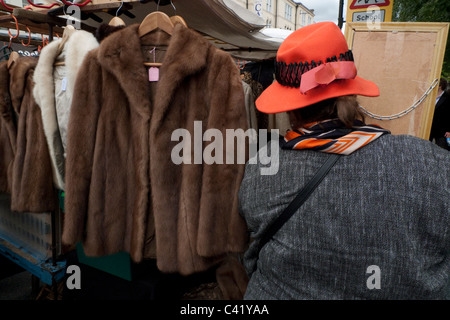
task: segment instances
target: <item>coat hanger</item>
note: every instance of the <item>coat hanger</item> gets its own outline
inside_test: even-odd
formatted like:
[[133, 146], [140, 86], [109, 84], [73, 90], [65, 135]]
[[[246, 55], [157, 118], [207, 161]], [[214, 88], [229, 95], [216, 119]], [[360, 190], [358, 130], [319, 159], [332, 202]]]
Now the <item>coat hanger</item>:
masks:
[[62, 39], [59, 45], [58, 46], [58, 50], [62, 51], [62, 50], [64, 46], [67, 42], [72, 33], [73, 33], [77, 30], [71, 25], [67, 25], [64, 30], [63, 33]]
[[31, 41], [31, 32], [28, 26], [26, 26], [27, 29], [29, 33], [28, 42], [26, 45], [23, 41], [22, 39], [21, 41], [22, 45], [26, 47], [28, 47], [30, 45]]
[[11, 53], [7, 63], [7, 68], [10, 69], [13, 64], [19, 59], [20, 55], [15, 51], [11, 52]]
[[185, 21], [182, 17], [178, 15], [173, 15], [175, 16], [171, 16], [170, 19], [172, 21], [173, 25], [176, 25], [178, 23], [182, 24], [185, 27], [187, 27], [187, 25]]
[[12, 14], [10, 14], [11, 16], [15, 21], [16, 30], [16, 34], [14, 37], [11, 33], [8, 27], [8, 33], [10, 37], [9, 42], [9, 46], [7, 47], [11, 48], [12, 40], [13, 39], [17, 38], [19, 36], [19, 32], [20, 32], [17, 18]]
[[14, 9], [13, 7], [9, 7], [4, 1], [5, 0], [0, 0], [1, 3], [3, 7], [9, 10], [13, 11]]
[[184, 19], [180, 16], [176, 14], [176, 8], [172, 1], [170, 1], [170, 5], [171, 4], [173, 8], [175, 13], [174, 15], [170, 17], [170, 19], [172, 22], [174, 26], [178, 23], [182, 24], [185, 27], [187, 27], [187, 24]]
[[48, 45], [49, 41], [47, 37], [46, 39], [43, 34], [41, 34], [42, 40], [42, 48], [39, 44], [38, 49], [39, 54], [43, 48], [47, 45]]
[[[65, 45], [72, 33], [74, 33], [76, 30], [74, 26], [72, 25], [67, 25], [64, 29], [62, 37], [62, 41], [59, 43], [58, 48], [58, 55], [61, 53]], [[63, 11], [65, 15], [64, 7], [63, 10]]]
[[124, 2], [124, 0], [122, 0], [120, 6], [116, 12], [116, 13], [115, 17], [112, 18], [109, 23], [110, 26], [126, 26], [125, 22], [120, 18], [118, 17], [118, 13], [122, 7]]
[[[168, 15], [163, 12], [159, 11], [159, 0], [158, 2], [157, 11], [151, 13], [147, 15], [141, 23], [138, 29], [138, 34], [140, 38], [150, 33], [159, 29], [165, 32], [171, 36], [174, 29], [174, 25]], [[160, 67], [163, 63], [151, 62], [145, 62], [143, 65], [153, 67]]]
[[108, 25], [113, 26], [126, 26], [125, 22], [120, 18], [116, 16], [117, 17], [113, 17], [108, 24]]
[[170, 35], [173, 33], [174, 26], [168, 15], [163, 12], [159, 11], [155, 11], [147, 15], [144, 19], [140, 25], [138, 29], [138, 34], [140, 38], [158, 29], [163, 31]]
[[[159, 11], [159, 6], [160, 0], [158, 0], [157, 6], [157, 10], [147, 15], [142, 22], [139, 27], [138, 32], [139, 37], [142, 37], [147, 34], [158, 29], [163, 31], [170, 35], [173, 33], [174, 25], [170, 19], [168, 15], [163, 12]], [[171, 2], [172, 6], [173, 6], [172, 0]]]
[[[67, 25], [64, 30], [63, 32], [62, 39], [58, 45], [58, 55], [61, 53], [64, 47], [71, 35], [71, 34], [75, 32], [77, 30], [71, 25]], [[62, 66], [66, 64], [62, 61], [60, 62], [55, 62], [54, 66]]]

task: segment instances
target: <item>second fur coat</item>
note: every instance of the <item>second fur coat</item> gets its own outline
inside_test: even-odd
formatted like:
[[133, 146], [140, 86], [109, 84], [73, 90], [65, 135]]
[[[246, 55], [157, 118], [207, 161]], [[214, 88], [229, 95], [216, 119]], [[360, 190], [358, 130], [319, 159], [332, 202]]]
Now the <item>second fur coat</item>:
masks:
[[[10, 172], [11, 186], [11, 211], [40, 213], [56, 210], [57, 206], [57, 197], [53, 187], [51, 163], [43, 128], [41, 112], [32, 95], [34, 70], [38, 59], [30, 57], [21, 57], [9, 67], [9, 92], [12, 106], [17, 122], [17, 136], [10, 141], [15, 140], [13, 165]], [[13, 135], [13, 128], [8, 131]]]
[[[43, 48], [40, 54], [33, 78], [34, 83], [33, 96], [41, 111], [44, 131], [48, 146], [52, 163], [54, 184], [59, 190], [64, 190], [65, 151], [66, 147], [66, 137], [67, 127], [74, 87], [78, 70], [86, 54], [91, 50], [99, 46], [95, 38], [91, 33], [81, 30], [76, 30], [68, 34], [68, 41], [63, 45], [63, 39], [55, 40]], [[56, 61], [64, 61], [64, 66], [54, 66]]]

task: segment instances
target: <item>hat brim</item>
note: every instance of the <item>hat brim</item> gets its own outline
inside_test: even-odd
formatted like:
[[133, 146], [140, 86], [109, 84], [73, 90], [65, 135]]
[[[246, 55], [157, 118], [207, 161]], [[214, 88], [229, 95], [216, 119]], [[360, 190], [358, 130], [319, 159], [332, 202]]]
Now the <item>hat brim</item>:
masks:
[[301, 93], [299, 88], [288, 87], [280, 84], [275, 80], [270, 86], [265, 89], [255, 102], [257, 109], [264, 113], [277, 113], [289, 111], [304, 107], [332, 98], [349, 95], [360, 95], [372, 97], [379, 96], [379, 90], [376, 84], [357, 76], [353, 79], [343, 80], [336, 80], [326, 86], [320, 86], [310, 90], [304, 94]]

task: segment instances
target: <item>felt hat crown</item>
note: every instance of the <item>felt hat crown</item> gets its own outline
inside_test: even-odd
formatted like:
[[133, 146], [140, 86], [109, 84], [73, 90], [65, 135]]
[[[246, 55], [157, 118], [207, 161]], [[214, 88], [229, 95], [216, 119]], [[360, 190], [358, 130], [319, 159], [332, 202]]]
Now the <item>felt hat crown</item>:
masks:
[[256, 106], [259, 111], [266, 113], [276, 113], [288, 111], [308, 106], [324, 100], [341, 96], [350, 95], [379, 96], [379, 89], [375, 84], [356, 75], [357, 71], [353, 59], [352, 53], [348, 48], [345, 38], [338, 26], [331, 22], [322, 22], [306, 26], [294, 32], [285, 39], [278, 49], [275, 70], [275, 80], [260, 96], [256, 101]]

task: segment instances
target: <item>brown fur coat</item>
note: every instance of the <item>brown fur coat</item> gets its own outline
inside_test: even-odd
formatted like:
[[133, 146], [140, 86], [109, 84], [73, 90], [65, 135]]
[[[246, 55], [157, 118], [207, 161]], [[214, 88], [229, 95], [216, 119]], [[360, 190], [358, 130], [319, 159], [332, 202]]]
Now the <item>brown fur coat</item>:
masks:
[[7, 61], [0, 63], [0, 192], [11, 193], [12, 171], [16, 141], [17, 130], [16, 129], [14, 112], [11, 105], [11, 99], [9, 93], [9, 73], [7, 67]]
[[104, 39], [100, 47], [88, 53], [77, 78], [69, 123], [66, 166], [66, 211], [62, 241], [70, 245], [82, 240], [87, 255], [98, 256], [123, 251], [129, 252], [133, 260], [138, 262], [145, 258], [156, 258], [160, 270], [164, 272], [178, 272], [185, 275], [205, 270], [218, 263], [230, 252], [244, 252], [248, 238], [246, 225], [238, 213], [237, 194], [245, 165], [174, 164], [171, 160], [171, 149], [180, 142], [170, 140], [174, 129], [185, 128], [192, 133], [195, 120], [202, 121], [204, 130], [217, 127], [225, 136], [225, 129], [247, 128], [243, 90], [238, 70], [228, 54], [217, 49], [197, 33], [180, 25], [176, 26], [163, 60], [159, 82], [150, 84], [141, 47], [144, 40], [137, 35], [138, 25], [132, 25], [116, 32]]
[[12, 107], [17, 116], [17, 134], [13, 165], [11, 175], [11, 210], [21, 212], [34, 212], [38, 213], [51, 211], [56, 209], [57, 201], [55, 191], [53, 187], [51, 163], [42, 123], [41, 112], [32, 95], [33, 85], [33, 75], [34, 69], [37, 63], [37, 59], [29, 57], [22, 57], [12, 64], [9, 70], [9, 92], [11, 99]]

